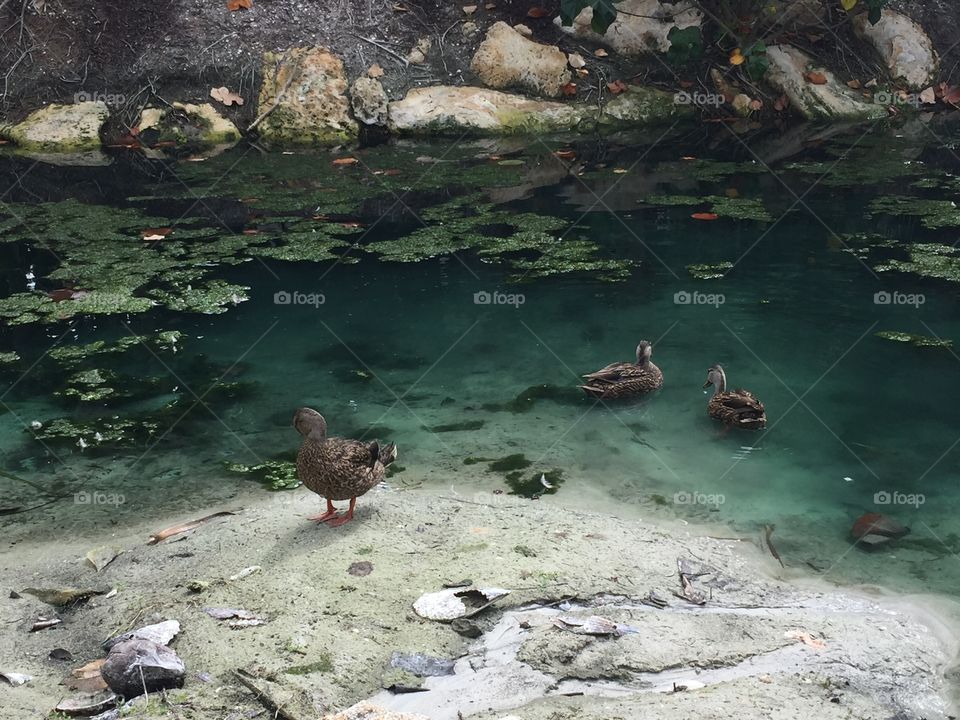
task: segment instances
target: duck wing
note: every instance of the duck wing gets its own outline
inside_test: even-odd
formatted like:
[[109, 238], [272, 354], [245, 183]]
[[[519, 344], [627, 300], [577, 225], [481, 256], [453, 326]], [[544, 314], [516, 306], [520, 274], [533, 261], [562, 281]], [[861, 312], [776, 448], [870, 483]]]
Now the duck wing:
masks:
[[607, 382], [615, 382], [640, 376], [645, 374], [645, 370], [634, 363], [620, 362], [610, 364], [599, 370], [582, 376], [583, 378], [594, 381]]

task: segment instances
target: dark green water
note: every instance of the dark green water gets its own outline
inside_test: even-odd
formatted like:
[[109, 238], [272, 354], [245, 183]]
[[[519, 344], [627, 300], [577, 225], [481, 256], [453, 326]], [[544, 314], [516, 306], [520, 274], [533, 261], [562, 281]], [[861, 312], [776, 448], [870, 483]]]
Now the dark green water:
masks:
[[[813, 135], [736, 136], [724, 129], [643, 139], [411, 144], [328, 153], [268, 154], [242, 147], [200, 162], [163, 162], [119, 156], [107, 167], [57, 169], [10, 157], [3, 161], [6, 194], [0, 207], [0, 351], [19, 355], [0, 366], [0, 469], [33, 485], [0, 476], [5, 506], [27, 508], [64, 496], [45, 508], [3, 517], [12, 527], [42, 536], [189, 508], [253, 485], [253, 478], [224, 467], [292, 459], [298, 442], [289, 420], [301, 404], [323, 411], [334, 433], [395, 440], [402, 452], [391, 486], [422, 484], [483, 502], [497, 502], [496, 490], [540, 491], [538, 476], [548, 472], [555, 490], [539, 500], [602, 507], [645, 519], [664, 514], [731, 525], [735, 534], [756, 538], [765, 524], [775, 524], [777, 548], [789, 566], [813, 565], [834, 579], [955, 593], [960, 573], [958, 355], [930, 341], [960, 339], [957, 293], [960, 165], [951, 128], [908, 126]], [[575, 390], [579, 374], [630, 356], [639, 339], [651, 340], [666, 383], [656, 396], [634, 404], [597, 404]], [[765, 402], [770, 423], [762, 433], [726, 432], [706, 416], [705, 369], [722, 362], [733, 385], [748, 388]], [[871, 554], [850, 546], [848, 528], [864, 512], [884, 512], [913, 528], [906, 539]], [[49, 350], [160, 332], [181, 332], [174, 346], [152, 341], [74, 360], [50, 358]], [[68, 288], [80, 294], [56, 304], [43, 299], [27, 324], [16, 314], [45, 292]], [[721, 278], [697, 279], [687, 266], [719, 263]], [[92, 313], [91, 298], [103, 297], [123, 312]], [[490, 463], [516, 453], [527, 460], [498, 472]], [[914, 344], [877, 336], [884, 331], [926, 337]], [[477, 304], [477, 293], [489, 293], [514, 304]], [[59, 437], [49, 432], [58, 417], [75, 424]], [[75, 493], [100, 493], [101, 503], [76, 504]], [[149, 297], [158, 304], [150, 310], [128, 303]], [[693, 212], [717, 212], [716, 220], [692, 220]], [[361, 162], [334, 166], [333, 158], [350, 156]]]

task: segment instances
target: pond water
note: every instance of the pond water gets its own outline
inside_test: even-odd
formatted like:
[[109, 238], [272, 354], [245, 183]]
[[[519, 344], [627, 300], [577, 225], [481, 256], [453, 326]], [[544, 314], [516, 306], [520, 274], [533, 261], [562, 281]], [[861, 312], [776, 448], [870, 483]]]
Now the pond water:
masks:
[[[954, 593], [960, 584], [959, 402], [955, 388], [960, 360], [948, 341], [960, 339], [957, 297], [960, 176], [956, 129], [910, 121], [903, 125], [737, 134], [722, 127], [613, 138], [468, 140], [289, 153], [246, 147], [170, 160], [119, 154], [100, 167], [55, 167], [23, 158], [1, 159], [5, 193], [0, 204], [0, 474], [7, 529], [20, 538], [81, 534], [157, 513], [183, 511], [252, 488], [286, 487], [299, 438], [289, 424], [295, 408], [308, 404], [324, 413], [334, 434], [396, 441], [401, 449], [390, 487], [422, 485], [475, 502], [495, 503], [510, 493], [646, 518], [665, 515], [730, 525], [729, 533], [756, 539], [768, 524], [783, 561], [839, 580]], [[577, 390], [579, 375], [616, 360], [630, 360], [641, 339], [649, 340], [666, 379], [662, 391], [637, 403], [596, 402]], [[705, 370], [715, 362], [765, 403], [770, 423], [763, 432], [727, 431], [706, 415]], [[913, 529], [906, 538], [870, 553], [851, 545], [849, 527], [864, 512], [883, 512]]]

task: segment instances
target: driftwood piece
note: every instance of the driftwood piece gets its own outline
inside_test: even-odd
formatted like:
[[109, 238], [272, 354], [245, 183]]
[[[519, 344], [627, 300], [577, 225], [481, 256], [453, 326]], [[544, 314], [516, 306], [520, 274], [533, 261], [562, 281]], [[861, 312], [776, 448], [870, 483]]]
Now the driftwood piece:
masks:
[[766, 544], [772, 556], [785, 568], [785, 566], [778, 552], [772, 542], [772, 534], [775, 528], [775, 526], [771, 524], [764, 524], [764, 532]]
[[263, 684], [258, 682], [256, 677], [246, 670], [239, 668], [234, 671], [235, 676], [240, 684], [250, 691], [265, 708], [270, 712], [272, 717], [287, 720], [307, 720], [305, 717], [288, 708], [284, 702], [276, 698]]
[[148, 545], [155, 545], [172, 536], [194, 529], [211, 520], [219, 517], [235, 515], [233, 511], [221, 511], [204, 517], [165, 529], [151, 535]]

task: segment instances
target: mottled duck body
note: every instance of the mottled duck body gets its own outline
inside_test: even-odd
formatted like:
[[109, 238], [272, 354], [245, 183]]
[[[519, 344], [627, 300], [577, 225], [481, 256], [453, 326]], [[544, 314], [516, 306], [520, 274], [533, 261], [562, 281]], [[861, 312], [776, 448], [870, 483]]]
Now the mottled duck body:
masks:
[[709, 368], [704, 388], [714, 386], [715, 390], [713, 395], [708, 402], [707, 410], [710, 417], [720, 421], [729, 426], [751, 429], [762, 429], [766, 423], [765, 406], [750, 392], [744, 389], [726, 390], [727, 382], [725, 372], [719, 364]]
[[652, 345], [646, 341], [641, 341], [636, 350], [637, 356], [637, 363], [625, 362], [613, 363], [595, 372], [583, 376], [587, 383], [580, 386], [587, 395], [602, 399], [614, 399], [641, 396], [660, 389], [663, 384], [663, 372], [651, 361], [652, 353]]
[[[377, 441], [365, 442], [343, 438], [327, 436], [327, 424], [322, 415], [311, 408], [301, 408], [295, 413], [293, 425], [304, 438], [297, 456], [297, 476], [306, 487], [326, 499], [327, 507], [325, 512], [308, 519], [337, 526], [352, 520], [357, 497], [362, 496], [385, 478], [385, 469], [397, 456], [397, 449], [394, 443], [382, 446]], [[349, 508], [346, 514], [338, 516], [332, 501], [350, 500]]]

